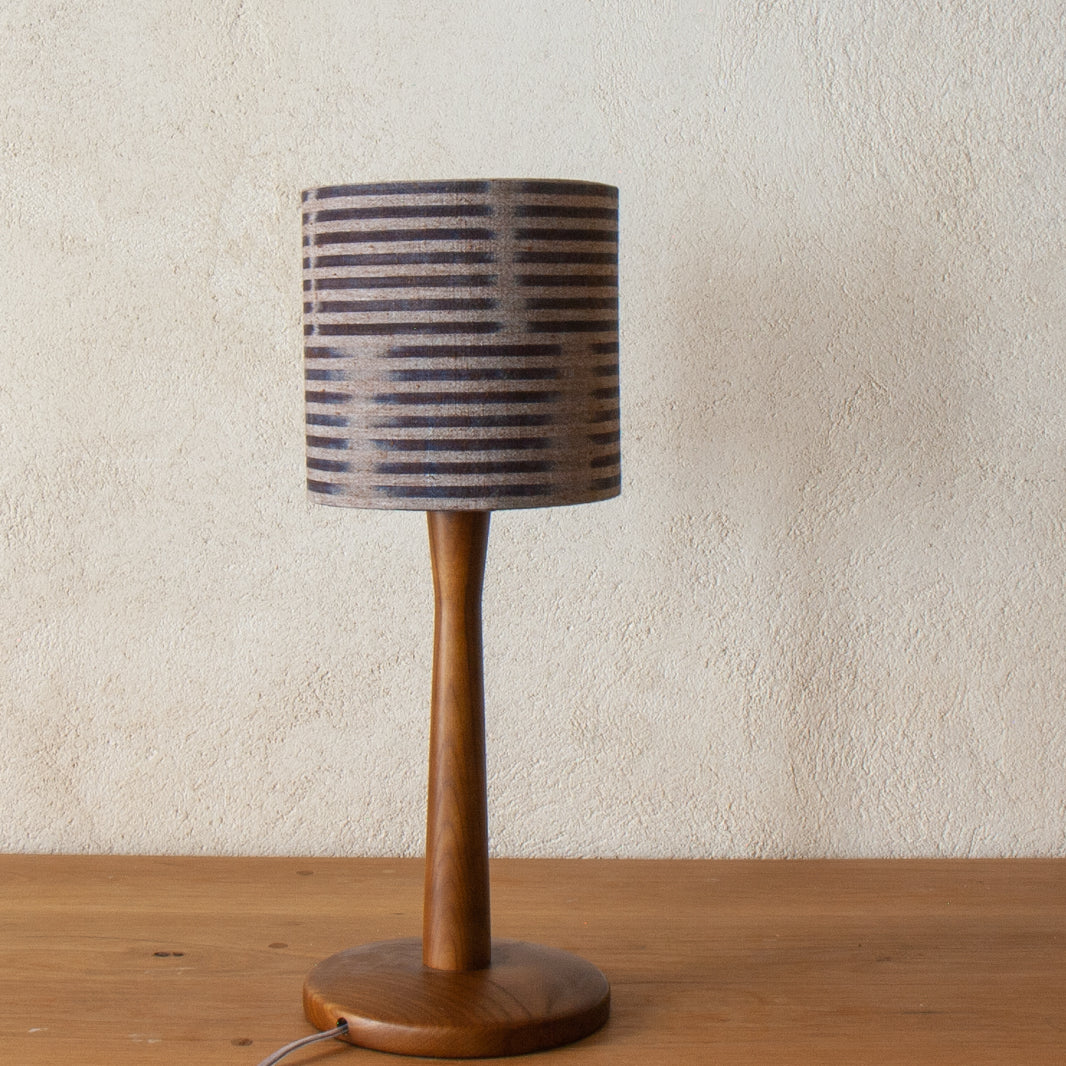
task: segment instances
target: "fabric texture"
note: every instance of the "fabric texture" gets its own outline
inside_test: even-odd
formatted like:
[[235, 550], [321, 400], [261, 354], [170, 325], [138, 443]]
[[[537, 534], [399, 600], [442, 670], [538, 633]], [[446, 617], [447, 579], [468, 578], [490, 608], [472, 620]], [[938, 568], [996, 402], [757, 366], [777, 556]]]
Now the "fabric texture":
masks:
[[618, 189], [597, 183], [549, 180], [475, 180], [327, 186], [304, 192], [304, 312], [308, 491], [314, 501], [333, 505], [374, 508], [484, 510], [574, 504], [605, 499], [619, 494]]

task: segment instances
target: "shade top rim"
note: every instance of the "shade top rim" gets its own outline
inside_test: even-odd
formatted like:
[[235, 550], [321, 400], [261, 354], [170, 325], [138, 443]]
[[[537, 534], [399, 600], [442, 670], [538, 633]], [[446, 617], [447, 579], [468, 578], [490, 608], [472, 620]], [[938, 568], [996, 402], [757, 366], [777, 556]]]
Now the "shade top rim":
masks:
[[369, 190], [381, 190], [391, 187], [401, 190], [411, 191], [421, 188], [432, 190], [445, 186], [478, 186], [487, 187], [528, 186], [533, 185], [542, 186], [547, 191], [554, 187], [578, 186], [601, 190], [607, 193], [618, 194], [618, 187], [610, 183], [574, 178], [527, 177], [498, 178], [464, 177], [429, 179], [392, 179], [369, 182], [332, 182], [308, 186], [301, 191], [304, 195], [315, 192], [334, 189]]

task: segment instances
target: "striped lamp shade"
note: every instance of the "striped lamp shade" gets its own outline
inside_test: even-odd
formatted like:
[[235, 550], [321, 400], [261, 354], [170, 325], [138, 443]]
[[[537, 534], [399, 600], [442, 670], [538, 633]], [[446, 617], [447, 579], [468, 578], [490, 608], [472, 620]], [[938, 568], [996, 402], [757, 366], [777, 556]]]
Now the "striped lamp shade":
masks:
[[574, 504], [606, 499], [620, 492], [617, 249], [617, 188], [600, 184], [557, 180], [413, 181], [324, 187], [304, 192], [304, 316], [308, 489], [315, 502], [341, 506], [434, 510], [487, 510]]

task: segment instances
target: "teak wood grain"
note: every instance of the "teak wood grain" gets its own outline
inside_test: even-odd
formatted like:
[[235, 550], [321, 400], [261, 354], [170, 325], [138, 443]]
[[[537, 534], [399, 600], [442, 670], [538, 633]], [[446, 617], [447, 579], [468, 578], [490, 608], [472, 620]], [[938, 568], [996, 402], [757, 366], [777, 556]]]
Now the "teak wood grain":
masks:
[[489, 965], [491, 951], [481, 606], [490, 517], [487, 511], [460, 512], [430, 511], [427, 515], [435, 597], [435, 617], [427, 813], [426, 866], [423, 925], [423, 961], [426, 966], [447, 970], [472, 971]]
[[[1059, 1066], [1066, 1061], [1066, 862], [1061, 860], [881, 861], [828, 862], [494, 860], [491, 864], [496, 934], [572, 950], [601, 966], [613, 985], [612, 1016], [604, 1028], [586, 1039], [527, 1060], [586, 1066], [669, 1066], [709, 1063], [743, 1066], [867, 1064], [910, 1066]], [[252, 1066], [281, 1044], [312, 1030], [301, 1014], [300, 989], [308, 968], [342, 944], [407, 936], [418, 924], [422, 903], [422, 861], [376, 859], [69, 857], [0, 855], [0, 1062], [32, 1066], [145, 1066]], [[383, 1066], [420, 1061], [331, 1044], [293, 1058], [319, 1066], [380, 1061]]]

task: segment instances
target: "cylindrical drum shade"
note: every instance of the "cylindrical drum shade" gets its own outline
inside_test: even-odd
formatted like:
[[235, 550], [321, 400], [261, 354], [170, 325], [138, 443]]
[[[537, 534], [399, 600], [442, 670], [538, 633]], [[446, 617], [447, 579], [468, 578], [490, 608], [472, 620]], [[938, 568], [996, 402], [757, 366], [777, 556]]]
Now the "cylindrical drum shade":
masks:
[[431, 510], [487, 510], [574, 504], [606, 499], [620, 492], [617, 248], [617, 188], [596, 183], [554, 180], [464, 180], [385, 183], [322, 187], [304, 192], [304, 315], [308, 490], [315, 502], [342, 506]]

